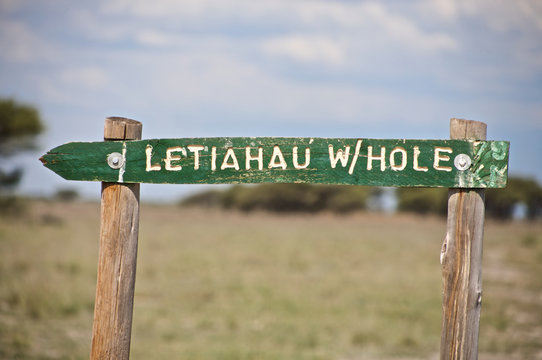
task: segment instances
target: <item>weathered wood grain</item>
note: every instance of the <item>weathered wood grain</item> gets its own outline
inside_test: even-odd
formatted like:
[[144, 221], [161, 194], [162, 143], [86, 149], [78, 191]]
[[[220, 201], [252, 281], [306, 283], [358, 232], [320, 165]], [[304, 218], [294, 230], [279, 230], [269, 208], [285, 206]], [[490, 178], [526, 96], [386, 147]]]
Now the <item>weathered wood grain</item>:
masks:
[[[509, 143], [503, 141], [374, 139], [292, 138], [189, 138], [185, 139], [156, 139], [137, 141], [117, 141], [94, 143], [69, 143], [51, 150], [41, 158], [44, 165], [66, 179], [134, 183], [174, 183], [179, 184], [196, 183], [256, 183], [269, 182], [343, 184], [377, 186], [420, 186], [474, 188], [505, 187], [507, 180]], [[107, 156], [112, 153], [125, 154], [125, 165], [120, 169], [111, 168], [107, 163]], [[467, 169], [456, 168], [454, 160], [460, 153], [468, 156], [472, 163]], [[123, 129], [115, 129], [115, 135], [123, 135]]]
[[[442, 247], [441, 258], [443, 282], [443, 311], [441, 341], [441, 360], [456, 359], [478, 359], [478, 342], [482, 292], [481, 276], [482, 272], [482, 248], [484, 221], [484, 189], [450, 189], [448, 197], [448, 209], [447, 232], [445, 240]], [[478, 122], [458, 119], [451, 119], [450, 132], [452, 138], [485, 139], [486, 135], [486, 124]]]
[[104, 134], [104, 140], [138, 140], [142, 138], [142, 124], [138, 121], [121, 117], [110, 117], [105, 119]]
[[[101, 223], [98, 270], [91, 354], [91, 359], [96, 360], [101, 359], [129, 359], [137, 255], [139, 220], [139, 184], [120, 184], [103, 182], [102, 187], [101, 214]], [[105, 124], [105, 139], [125, 140], [140, 139], [142, 125], [136, 121], [120, 118], [107, 118]]]

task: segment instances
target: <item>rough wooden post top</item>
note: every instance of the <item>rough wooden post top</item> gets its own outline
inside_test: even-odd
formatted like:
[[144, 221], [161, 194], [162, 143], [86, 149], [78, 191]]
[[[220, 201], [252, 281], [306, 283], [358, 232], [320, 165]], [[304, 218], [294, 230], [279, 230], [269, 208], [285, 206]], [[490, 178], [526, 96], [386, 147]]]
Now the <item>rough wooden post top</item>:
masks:
[[450, 139], [463, 139], [482, 140], [486, 140], [487, 129], [487, 125], [482, 122], [471, 120], [452, 118], [450, 121]]
[[104, 140], [140, 140], [142, 136], [142, 124], [138, 121], [126, 118], [120, 117], [109, 117], [105, 119], [104, 136]]

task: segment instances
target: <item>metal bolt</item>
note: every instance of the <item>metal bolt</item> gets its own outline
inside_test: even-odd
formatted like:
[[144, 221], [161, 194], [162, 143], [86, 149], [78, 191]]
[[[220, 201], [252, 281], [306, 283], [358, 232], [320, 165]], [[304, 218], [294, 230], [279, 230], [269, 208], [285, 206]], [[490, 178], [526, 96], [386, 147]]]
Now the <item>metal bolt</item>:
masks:
[[459, 170], [462, 171], [466, 170], [470, 167], [472, 163], [471, 159], [468, 155], [464, 154], [460, 154], [455, 157], [454, 162], [455, 167]]
[[115, 152], [108, 155], [107, 160], [108, 165], [113, 169], [119, 169], [123, 166], [124, 162], [124, 160], [121, 153]]

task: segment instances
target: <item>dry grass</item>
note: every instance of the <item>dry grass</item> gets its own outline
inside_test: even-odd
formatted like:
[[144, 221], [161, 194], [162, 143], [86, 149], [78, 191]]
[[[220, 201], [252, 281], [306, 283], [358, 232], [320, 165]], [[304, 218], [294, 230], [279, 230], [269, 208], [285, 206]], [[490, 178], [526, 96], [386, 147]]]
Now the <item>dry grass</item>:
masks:
[[[440, 338], [441, 282], [439, 255], [445, 228], [445, 220], [406, 215], [390, 216], [362, 213], [344, 216], [325, 214], [306, 216], [281, 216], [262, 213], [249, 215], [163, 206], [143, 205], [141, 213], [139, 253], [132, 341], [132, 359], [430, 359], [437, 358]], [[89, 353], [96, 274], [99, 215], [99, 204], [35, 202], [24, 219], [0, 218], [0, 359], [86, 359]], [[484, 300], [480, 338], [480, 359], [542, 359], [542, 224], [498, 223], [489, 221], [486, 225], [484, 257]]]

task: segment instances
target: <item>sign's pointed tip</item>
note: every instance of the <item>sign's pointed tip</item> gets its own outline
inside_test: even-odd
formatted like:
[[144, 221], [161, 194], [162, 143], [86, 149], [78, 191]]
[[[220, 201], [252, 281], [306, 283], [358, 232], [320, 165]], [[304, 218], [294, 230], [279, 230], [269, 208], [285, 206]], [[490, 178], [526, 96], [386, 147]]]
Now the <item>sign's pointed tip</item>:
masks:
[[45, 167], [47, 164], [47, 160], [45, 159], [45, 155], [44, 155], [38, 159], [40, 160], [38, 161], [42, 161], [41, 162]]

